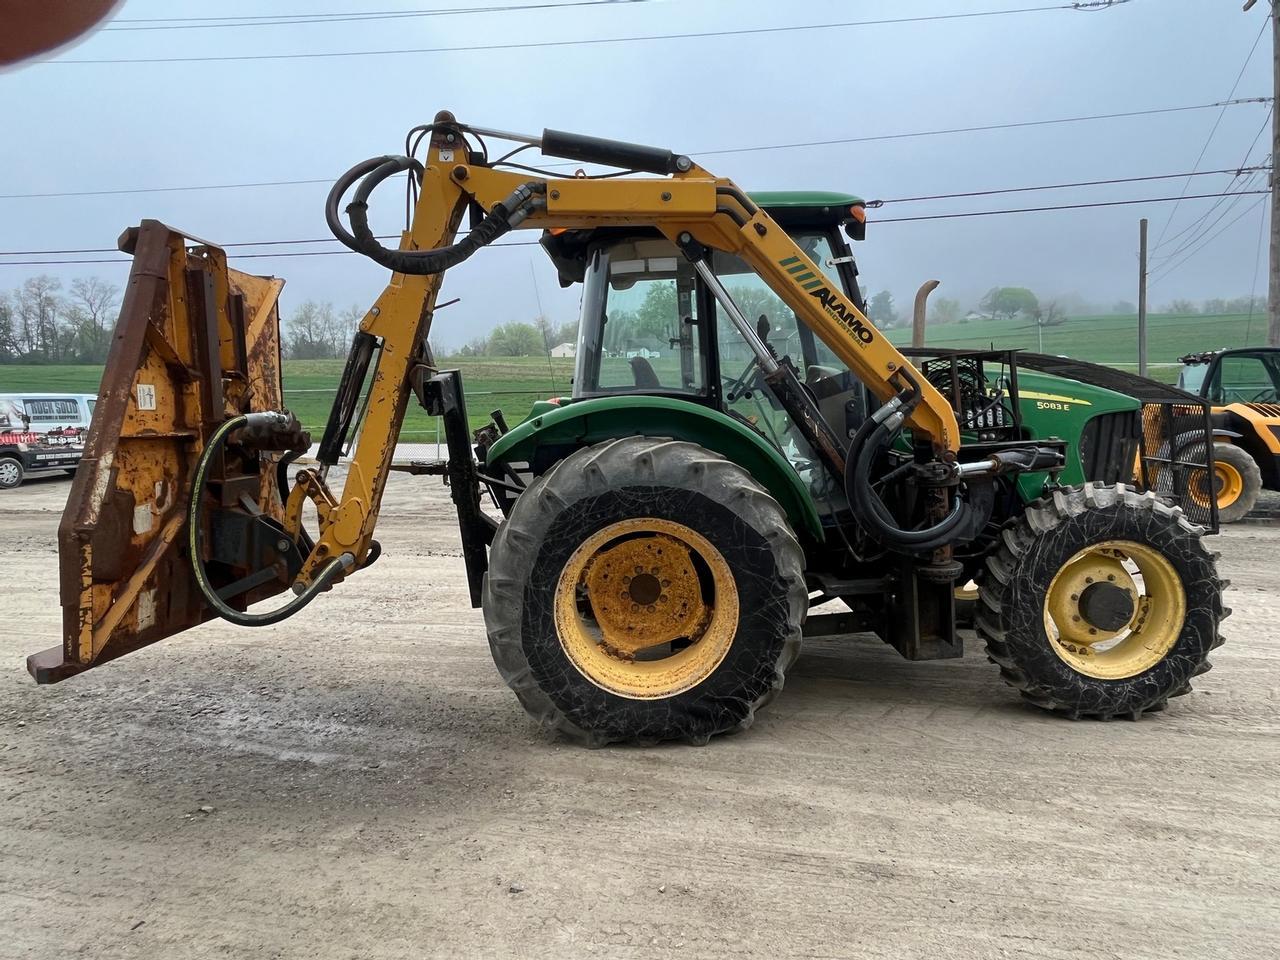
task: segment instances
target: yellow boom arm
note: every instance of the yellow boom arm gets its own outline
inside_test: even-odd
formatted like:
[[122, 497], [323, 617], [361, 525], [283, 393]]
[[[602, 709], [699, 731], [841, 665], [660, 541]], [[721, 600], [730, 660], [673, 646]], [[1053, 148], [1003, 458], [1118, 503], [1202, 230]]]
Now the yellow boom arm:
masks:
[[[534, 184], [546, 203], [521, 222], [518, 228], [537, 229], [653, 226], [682, 247], [691, 239], [703, 246], [735, 255], [751, 265], [776, 293], [882, 402], [904, 390], [911, 367], [906, 359], [773, 220], [728, 179], [717, 178], [695, 165], [664, 178], [543, 178], [471, 164], [454, 141], [437, 132], [431, 141], [411, 228], [401, 240], [401, 251], [438, 249], [453, 243], [463, 211], [472, 203], [487, 211], [523, 186]], [[382, 356], [371, 391], [368, 412], [336, 512], [320, 537], [304, 571], [304, 581], [333, 556], [352, 554], [359, 563], [368, 549], [410, 389], [408, 375], [417, 348], [426, 336], [444, 273], [413, 277], [397, 273], [363, 320], [361, 330], [381, 339]], [[937, 454], [949, 459], [959, 447], [958, 424], [949, 402], [924, 379], [911, 382], [921, 395], [907, 420], [917, 438], [931, 440]]]

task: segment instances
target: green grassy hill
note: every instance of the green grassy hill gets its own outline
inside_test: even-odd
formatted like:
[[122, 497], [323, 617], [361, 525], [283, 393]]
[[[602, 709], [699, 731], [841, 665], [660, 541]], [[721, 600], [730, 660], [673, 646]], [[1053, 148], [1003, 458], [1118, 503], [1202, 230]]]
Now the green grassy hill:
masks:
[[[1156, 314], [1148, 316], [1148, 359], [1150, 364], [1176, 364], [1177, 358], [1190, 352], [1265, 343], [1266, 315], [1188, 315]], [[1133, 315], [1077, 316], [1043, 330], [1043, 352], [1137, 370], [1137, 318]], [[1039, 350], [1036, 325], [1020, 319], [959, 322], [928, 328], [926, 342], [931, 346], [979, 349], [989, 347]], [[910, 327], [899, 327], [888, 330], [889, 339], [898, 344], [910, 343]], [[1151, 376], [1170, 381], [1176, 379], [1177, 367], [1152, 366]]]
[[[442, 366], [461, 369], [473, 426], [482, 426], [491, 410], [501, 409], [510, 424], [523, 419], [535, 399], [569, 393], [573, 364], [572, 359], [459, 357], [440, 361]], [[1194, 351], [1263, 343], [1265, 335], [1265, 316], [1150, 315], [1149, 319], [1149, 356], [1152, 376], [1172, 382], [1177, 376], [1176, 357]], [[1078, 316], [1044, 330], [1044, 352], [1136, 369], [1136, 317], [1132, 315]], [[287, 404], [316, 436], [322, 430], [341, 374], [342, 360], [286, 361], [283, 366]], [[928, 345], [975, 349], [987, 347], [1037, 349], [1037, 330], [1024, 320], [985, 320], [934, 326], [928, 332]], [[79, 365], [0, 365], [0, 393], [30, 391], [97, 392], [102, 367]], [[434, 440], [436, 433], [435, 421], [412, 402], [401, 437], [407, 442]], [[901, 344], [910, 342], [910, 328], [898, 327], [887, 332], [892, 341]]]
[[[524, 418], [535, 399], [569, 394], [573, 360], [538, 358], [463, 358], [442, 361], [442, 366], [461, 369], [473, 428], [487, 423], [490, 410], [502, 409], [509, 423], [515, 423]], [[341, 374], [344, 360], [301, 360], [284, 362], [284, 383], [287, 403], [303, 423], [317, 438], [323, 429]], [[97, 393], [103, 367], [95, 365], [0, 365], [0, 392], [54, 392]], [[401, 435], [406, 442], [432, 442], [436, 435], [435, 421], [412, 399]]]

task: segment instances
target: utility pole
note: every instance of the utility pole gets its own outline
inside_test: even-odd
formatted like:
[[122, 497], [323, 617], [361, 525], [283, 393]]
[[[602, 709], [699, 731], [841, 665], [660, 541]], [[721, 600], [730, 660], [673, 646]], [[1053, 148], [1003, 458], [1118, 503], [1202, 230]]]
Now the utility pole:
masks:
[[1140, 221], [1138, 310], [1138, 374], [1144, 378], [1147, 374], [1147, 331], [1146, 327], [1147, 311], [1147, 276], [1148, 220], [1144, 217]]
[[1273, 98], [1272, 128], [1271, 179], [1271, 225], [1269, 269], [1268, 316], [1268, 346], [1280, 346], [1280, 179], [1276, 175], [1277, 157], [1280, 157], [1280, 121], [1275, 112], [1275, 104], [1280, 102], [1280, 17], [1276, 16], [1275, 0], [1272, 0], [1270, 14], [1272, 20], [1273, 50]]
[[[1277, 162], [1280, 157], [1280, 117], [1276, 116], [1275, 105], [1280, 103], [1280, 19], [1277, 15], [1277, 0], [1269, 0], [1267, 14], [1272, 20], [1273, 54], [1273, 98], [1271, 172], [1270, 178], [1271, 196], [1271, 223], [1269, 261], [1268, 306], [1268, 321], [1267, 344], [1271, 346], [1280, 346], [1280, 179], [1277, 175]], [[1243, 10], [1247, 12], [1255, 5], [1256, 0], [1245, 0]]]

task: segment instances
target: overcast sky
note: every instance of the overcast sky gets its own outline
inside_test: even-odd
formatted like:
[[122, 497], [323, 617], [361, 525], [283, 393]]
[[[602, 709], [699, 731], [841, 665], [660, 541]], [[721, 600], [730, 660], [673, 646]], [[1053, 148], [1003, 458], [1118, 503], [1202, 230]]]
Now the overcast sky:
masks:
[[[445, 108], [478, 125], [526, 131], [552, 127], [673, 147], [750, 189], [834, 188], [878, 199], [1191, 171], [1220, 113], [1221, 121], [1198, 168], [1239, 167], [1266, 119], [1267, 106], [1251, 105], [983, 132], [716, 155], [705, 151], [1207, 104], [1227, 99], [1264, 22], [1265, 1], [1245, 15], [1238, 0], [1138, 0], [1101, 12], [1054, 11], [957, 20], [514, 50], [227, 62], [76, 64], [71, 60], [357, 51], [709, 32], [1052, 5], [1053, 0], [858, 0], [782, 4], [765, 0], [653, 0], [590, 7], [306, 25], [174, 30], [121, 30], [121, 18], [356, 11], [358, 1], [195, 4], [189, 0], [126, 0], [114, 25], [54, 58], [0, 74], [0, 194], [43, 193], [334, 177], [366, 156], [401, 152], [405, 130]], [[1216, 201], [1200, 200], [1022, 215], [876, 224], [876, 218], [1179, 195], [1188, 181], [1167, 181], [894, 205], [873, 211], [867, 240], [856, 249], [866, 285], [890, 290], [904, 307], [921, 281], [934, 277], [967, 305], [992, 285], [1026, 285], [1044, 296], [1076, 291], [1099, 303], [1136, 299], [1137, 220], [1146, 215], [1170, 255], [1195, 233], [1177, 237]], [[111, 247], [123, 227], [154, 217], [218, 242], [327, 238], [322, 209], [326, 184], [0, 200], [0, 251]], [[497, 323], [536, 316], [535, 278], [545, 311], [559, 322], [575, 315], [577, 291], [561, 292], [537, 247], [484, 251], [449, 277], [445, 291], [463, 302], [439, 314], [434, 338], [454, 346]], [[1152, 286], [1151, 301], [1242, 295], [1266, 285], [1265, 251], [1258, 260], [1263, 198], [1246, 196], [1217, 224], [1218, 239]], [[307, 298], [368, 306], [386, 281], [384, 270], [353, 255], [239, 260], [240, 269], [285, 276], [284, 311]], [[95, 274], [123, 284], [128, 264], [0, 266], [0, 290], [36, 273]], [[1271, 42], [1267, 32], [1243, 73], [1235, 97], [1270, 95]], [[403, 207], [401, 190], [389, 185], [375, 199], [374, 226], [395, 229]], [[380, 0], [363, 8], [381, 10], [467, 6], [466, 0]], [[1186, 194], [1218, 193], [1241, 183], [1228, 175], [1191, 179]], [[1269, 156], [1269, 131], [1251, 152], [1254, 163]], [[1153, 264], [1156, 272], [1174, 267], [1182, 254]], [[521, 0], [479, 0], [474, 6], [511, 5]]]

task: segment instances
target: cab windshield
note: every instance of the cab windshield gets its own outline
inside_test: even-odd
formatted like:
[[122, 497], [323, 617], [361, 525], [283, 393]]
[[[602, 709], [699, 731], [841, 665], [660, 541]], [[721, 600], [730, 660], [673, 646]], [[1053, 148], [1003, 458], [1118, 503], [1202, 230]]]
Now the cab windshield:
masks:
[[[657, 237], [629, 239], [599, 248], [592, 254], [585, 280], [573, 392], [574, 397], [645, 393], [708, 395], [709, 335], [704, 326], [705, 315], [716, 314], [691, 265], [670, 240]], [[755, 323], [764, 318], [770, 329], [769, 341], [780, 355], [789, 355], [803, 376], [812, 369], [829, 373], [844, 369], [834, 354], [803, 325], [792, 311], [745, 262], [733, 256], [716, 252], [711, 265], [745, 316]], [[797, 231], [791, 236], [835, 286], [842, 286], [831, 241], [824, 231]], [[720, 377], [726, 377], [751, 359], [750, 348], [724, 317], [717, 318]]]
[[1181, 389], [1194, 394], [1199, 394], [1203, 386], [1205, 377], [1209, 367], [1209, 364], [1199, 363], [1184, 366], [1179, 374], [1177, 386]]
[[[833, 372], [843, 369], [843, 365], [827, 345], [815, 336], [752, 268], [736, 256], [718, 252], [713, 255], [713, 269], [745, 317], [753, 323], [768, 322], [769, 342], [780, 356], [789, 356], [804, 376], [813, 365]], [[791, 237], [821, 270], [834, 287], [843, 289], [829, 238], [825, 233], [797, 232]], [[748, 360], [751, 356], [740, 336], [736, 340], [739, 349], [734, 359]], [[722, 345], [721, 358], [723, 363], [727, 355]], [[723, 332], [726, 324], [722, 324], [722, 344], [725, 338]]]

